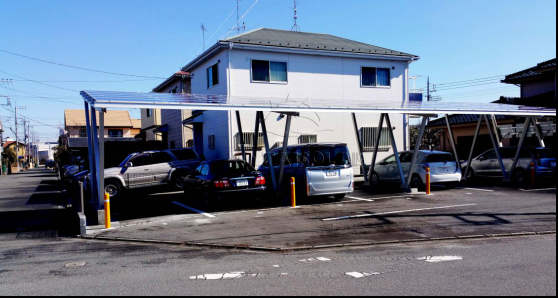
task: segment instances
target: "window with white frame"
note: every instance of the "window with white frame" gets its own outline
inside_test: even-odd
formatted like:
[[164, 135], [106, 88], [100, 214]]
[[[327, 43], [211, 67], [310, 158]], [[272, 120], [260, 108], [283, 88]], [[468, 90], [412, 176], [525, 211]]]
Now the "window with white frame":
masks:
[[213, 87], [219, 85], [219, 70], [218, 66], [219, 64], [218, 63], [208, 68], [207, 69], [207, 87], [208, 89]]
[[[378, 136], [379, 130], [377, 127], [364, 127], [360, 129], [360, 134], [363, 145], [363, 150], [366, 152], [373, 152], [375, 148], [375, 144]], [[390, 137], [388, 128], [383, 128], [381, 136], [378, 151], [389, 151], [392, 146], [392, 142]]]
[[314, 144], [318, 142], [318, 136], [316, 135], [301, 135], [298, 139], [298, 143], [301, 144]]
[[288, 81], [287, 68], [287, 62], [280, 62], [260, 60], [252, 60], [252, 82], [270, 82], [285, 83]]
[[362, 67], [361, 76], [361, 83], [362, 87], [391, 87], [391, 69], [387, 68]]
[[[253, 150], [254, 146], [254, 137], [255, 133], [253, 132], [246, 132], [241, 135], [243, 135], [245, 150]], [[257, 150], [262, 150], [265, 145], [264, 141], [264, 137], [263, 133], [259, 133], [258, 137]], [[238, 151], [242, 150], [241, 146], [241, 142], [240, 133], [237, 133], [235, 137], [236, 149]]]

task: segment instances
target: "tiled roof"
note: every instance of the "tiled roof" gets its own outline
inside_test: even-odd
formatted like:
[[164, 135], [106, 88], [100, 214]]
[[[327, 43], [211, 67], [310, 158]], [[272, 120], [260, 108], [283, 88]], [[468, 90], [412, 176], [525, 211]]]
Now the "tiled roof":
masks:
[[[127, 111], [109, 110], [105, 115], [105, 127], [131, 128], [133, 127], [132, 120], [129, 112]], [[85, 111], [83, 110], [65, 110], [65, 127], [86, 127]], [[97, 114], [97, 122], [99, 118], [98, 111]]]
[[417, 56], [399, 51], [392, 50], [368, 44], [326, 34], [321, 34], [300, 32], [296, 32], [263, 28], [223, 40], [223, 42], [232, 42], [236, 44], [241, 44], [278, 47], [297, 49], [314, 50], [367, 54], [382, 55], [418, 58]]
[[137, 129], [141, 129], [142, 127], [141, 119], [131, 119], [132, 123], [132, 128]]
[[521, 80], [526, 79], [533, 78], [541, 75], [541, 72], [549, 68], [555, 68], [556, 66], [556, 58], [554, 58], [554, 59], [540, 63], [536, 66], [516, 73], [506, 76], [505, 80], [501, 82], [508, 83], [514, 83]]
[[[3, 148], [6, 148], [16, 143], [15, 141], [8, 141], [3, 144]], [[23, 146], [26, 145], [20, 142], [18, 143]]]
[[[478, 115], [451, 115], [449, 117], [451, 125], [458, 125], [463, 124], [478, 123], [480, 116]], [[428, 126], [429, 127], [446, 127], [447, 123], [445, 117], [435, 120], [431, 121]], [[501, 116], [497, 115], [496, 118], [498, 121], [514, 119], [516, 117], [506, 116]]]
[[190, 77], [191, 75], [191, 73], [183, 71], [178, 71], [156, 87], [151, 91], [155, 92], [159, 92], [160, 90], [165, 88], [168, 84], [172, 82], [176, 79], [181, 78], [184, 76], [186, 77]]
[[526, 106], [538, 107], [549, 108], [556, 108], [556, 101], [555, 92], [551, 91], [546, 93], [527, 98], [509, 97], [502, 97], [497, 101], [495, 103], [515, 105]]

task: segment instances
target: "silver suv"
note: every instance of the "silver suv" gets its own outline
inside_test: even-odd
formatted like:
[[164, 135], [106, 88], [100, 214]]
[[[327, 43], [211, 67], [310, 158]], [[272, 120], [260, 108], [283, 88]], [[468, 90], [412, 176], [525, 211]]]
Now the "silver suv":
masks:
[[174, 188], [183, 189], [185, 177], [202, 162], [202, 158], [192, 149], [181, 149], [158, 151], [153, 151], [131, 154], [121, 163], [119, 167], [111, 168], [105, 170], [105, 193], [107, 193], [113, 198], [118, 198], [125, 189], [133, 189], [165, 185], [169, 185]]
[[[536, 178], [556, 178], [556, 152], [548, 148], [538, 148], [526, 147], [521, 151], [519, 160], [516, 168], [512, 170], [513, 163], [518, 149], [518, 147], [505, 147], [500, 150], [507, 173], [511, 173], [511, 177], [514, 184], [518, 186], [525, 186], [527, 183], [532, 164], [535, 164]], [[466, 177], [469, 181], [473, 180], [477, 177], [503, 177], [499, 161], [495, 150], [489, 150], [472, 160], [471, 167]], [[466, 173], [467, 162], [463, 164], [464, 170]]]

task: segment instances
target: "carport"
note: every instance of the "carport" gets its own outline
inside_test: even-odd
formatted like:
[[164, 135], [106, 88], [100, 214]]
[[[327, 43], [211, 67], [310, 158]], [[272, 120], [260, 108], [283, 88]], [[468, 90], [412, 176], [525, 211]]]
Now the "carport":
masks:
[[[390, 114], [414, 115], [422, 117], [417, 143], [411, 165], [415, 164], [428, 119], [437, 115], [469, 114], [482, 115], [478, 124], [476, 137], [479, 133], [484, 120], [488, 127], [494, 148], [496, 151], [505, 180], [509, 181], [510, 174], [506, 171], [500, 152], [500, 148], [491, 124], [490, 115], [505, 115], [526, 118], [525, 125], [515, 160], [516, 164], [533, 119], [541, 117], [556, 117], [556, 110], [532, 107], [497, 104], [441, 102], [393, 102], [373, 100], [326, 100], [320, 99], [270, 98], [232, 97], [221, 95], [203, 95], [91, 91], [82, 91], [81, 94], [85, 101], [85, 108], [90, 162], [92, 199], [90, 205], [97, 210], [103, 210], [104, 182], [104, 134], [98, 131], [104, 132], [104, 113], [108, 109], [168, 109], [236, 112], [237, 120], [241, 118], [241, 112], [256, 112], [255, 135], [255, 145], [261, 128], [263, 134], [266, 152], [271, 168], [273, 168], [264, 112], [277, 113], [286, 119], [282, 158], [278, 177], [271, 171], [273, 188], [277, 194], [281, 196], [291, 122], [292, 118], [305, 112], [318, 113], [351, 113], [358, 143], [361, 162], [363, 169], [367, 168], [363, 153], [363, 145], [358, 132], [357, 114], [380, 114], [379, 133], [375, 142], [373, 158], [370, 164], [373, 172], [378, 154], [382, 128], [387, 126], [401, 179], [401, 188], [408, 191], [411, 175], [406, 179], [399, 156], [399, 151], [391, 123]], [[461, 164], [457, 151], [450, 121], [447, 121], [453, 150], [458, 164]], [[242, 157], [246, 160], [245, 140], [242, 139], [242, 127], [239, 120], [237, 123], [241, 138]], [[256, 164], [257, 154], [253, 151], [251, 163]], [[469, 162], [472, 158], [473, 150], [470, 151]], [[97, 124], [96, 111], [100, 112]], [[410, 174], [415, 170], [411, 167]], [[368, 174], [364, 177], [368, 181]], [[517, 168], [515, 163], [512, 169]]]

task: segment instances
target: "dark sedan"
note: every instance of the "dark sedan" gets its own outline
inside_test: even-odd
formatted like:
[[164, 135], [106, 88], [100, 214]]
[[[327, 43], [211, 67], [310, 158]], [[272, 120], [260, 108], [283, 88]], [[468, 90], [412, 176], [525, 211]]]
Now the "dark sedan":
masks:
[[226, 197], [235, 197], [240, 198], [249, 197], [253, 197], [257, 198], [266, 192], [266, 181], [263, 175], [247, 163], [241, 160], [218, 160], [216, 161], [208, 161], [201, 163], [199, 167], [188, 176], [185, 180], [184, 188], [185, 194], [188, 199], [195, 199], [204, 205], [211, 205], [214, 201], [222, 199]]

